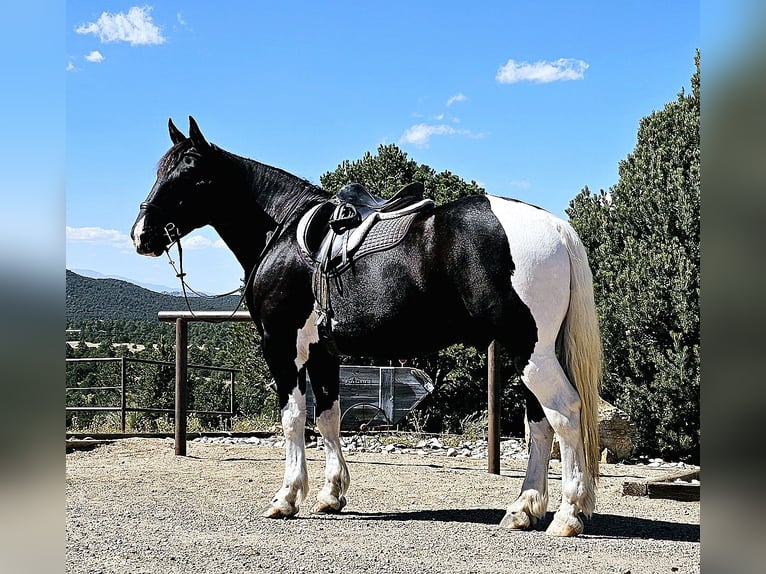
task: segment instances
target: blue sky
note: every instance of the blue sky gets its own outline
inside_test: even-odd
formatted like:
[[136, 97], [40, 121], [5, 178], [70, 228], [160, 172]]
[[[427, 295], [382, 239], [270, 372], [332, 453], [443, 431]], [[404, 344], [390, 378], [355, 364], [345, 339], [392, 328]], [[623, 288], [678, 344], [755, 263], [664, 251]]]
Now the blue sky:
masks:
[[[186, 132], [188, 115], [193, 115], [209, 140], [233, 152], [273, 165], [314, 181], [346, 159], [355, 160], [384, 143], [396, 143], [414, 160], [480, 183], [491, 194], [521, 198], [562, 216], [571, 199], [586, 185], [595, 191], [616, 184], [618, 162], [634, 149], [639, 120], [673, 99], [694, 73], [694, 50], [700, 46], [700, 10], [698, 1], [552, 2], [264, 2], [100, 2], [72, 1], [66, 3], [66, 188], [66, 267], [124, 276], [140, 281], [175, 286], [176, 280], [166, 259], [136, 256], [127, 238], [139, 205], [153, 185], [156, 162], [170, 145], [166, 125], [169, 116]], [[193, 233], [184, 246], [189, 281], [198, 291], [217, 292], [236, 288], [244, 273], [210, 228]]]

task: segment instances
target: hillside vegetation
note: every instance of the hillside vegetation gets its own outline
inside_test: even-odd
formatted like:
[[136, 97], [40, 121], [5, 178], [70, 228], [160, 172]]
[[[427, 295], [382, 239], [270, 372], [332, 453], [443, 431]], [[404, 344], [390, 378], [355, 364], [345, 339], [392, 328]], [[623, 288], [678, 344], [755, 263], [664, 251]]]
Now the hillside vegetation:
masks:
[[[116, 279], [96, 279], [82, 276], [67, 269], [66, 274], [66, 315], [68, 323], [89, 319], [157, 321], [157, 311], [178, 311], [187, 309], [186, 303], [182, 297], [152, 291], [128, 282]], [[239, 296], [230, 296], [217, 299], [202, 299], [190, 296], [189, 301], [193, 310], [229, 311], [234, 309], [239, 301]]]

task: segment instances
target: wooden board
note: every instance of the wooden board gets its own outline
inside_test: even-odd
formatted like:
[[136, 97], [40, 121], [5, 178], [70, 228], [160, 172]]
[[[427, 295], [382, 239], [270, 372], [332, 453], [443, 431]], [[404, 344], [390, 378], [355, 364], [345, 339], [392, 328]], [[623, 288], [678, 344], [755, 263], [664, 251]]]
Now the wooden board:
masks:
[[657, 499], [669, 499], [681, 501], [700, 501], [700, 482], [694, 483], [688, 481], [700, 479], [700, 470], [687, 470], [679, 471], [647, 481], [627, 481], [623, 483], [623, 495], [630, 496], [646, 496]]

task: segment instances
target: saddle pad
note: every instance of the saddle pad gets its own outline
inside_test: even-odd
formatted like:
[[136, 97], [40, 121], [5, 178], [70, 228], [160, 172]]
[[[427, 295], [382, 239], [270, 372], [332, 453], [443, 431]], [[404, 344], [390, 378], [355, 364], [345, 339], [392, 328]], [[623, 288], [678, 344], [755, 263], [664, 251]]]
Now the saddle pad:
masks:
[[353, 255], [353, 259], [358, 259], [366, 255], [391, 248], [398, 244], [405, 236], [409, 228], [417, 213], [410, 214], [393, 218], [381, 218], [373, 225], [360, 245]]

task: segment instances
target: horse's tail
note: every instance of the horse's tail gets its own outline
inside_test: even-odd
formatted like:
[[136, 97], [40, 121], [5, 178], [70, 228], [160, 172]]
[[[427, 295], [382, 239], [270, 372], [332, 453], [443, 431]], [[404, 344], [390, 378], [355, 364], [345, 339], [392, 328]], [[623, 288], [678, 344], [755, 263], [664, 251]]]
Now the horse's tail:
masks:
[[565, 366], [569, 377], [580, 395], [581, 405], [581, 431], [583, 438], [586, 466], [595, 480], [599, 475], [599, 458], [600, 454], [598, 424], [599, 391], [602, 376], [603, 362], [602, 348], [593, 290], [593, 280], [584, 246], [573, 228], [567, 222], [560, 226], [560, 232], [568, 250], [570, 262], [570, 303], [563, 327], [563, 346]]

